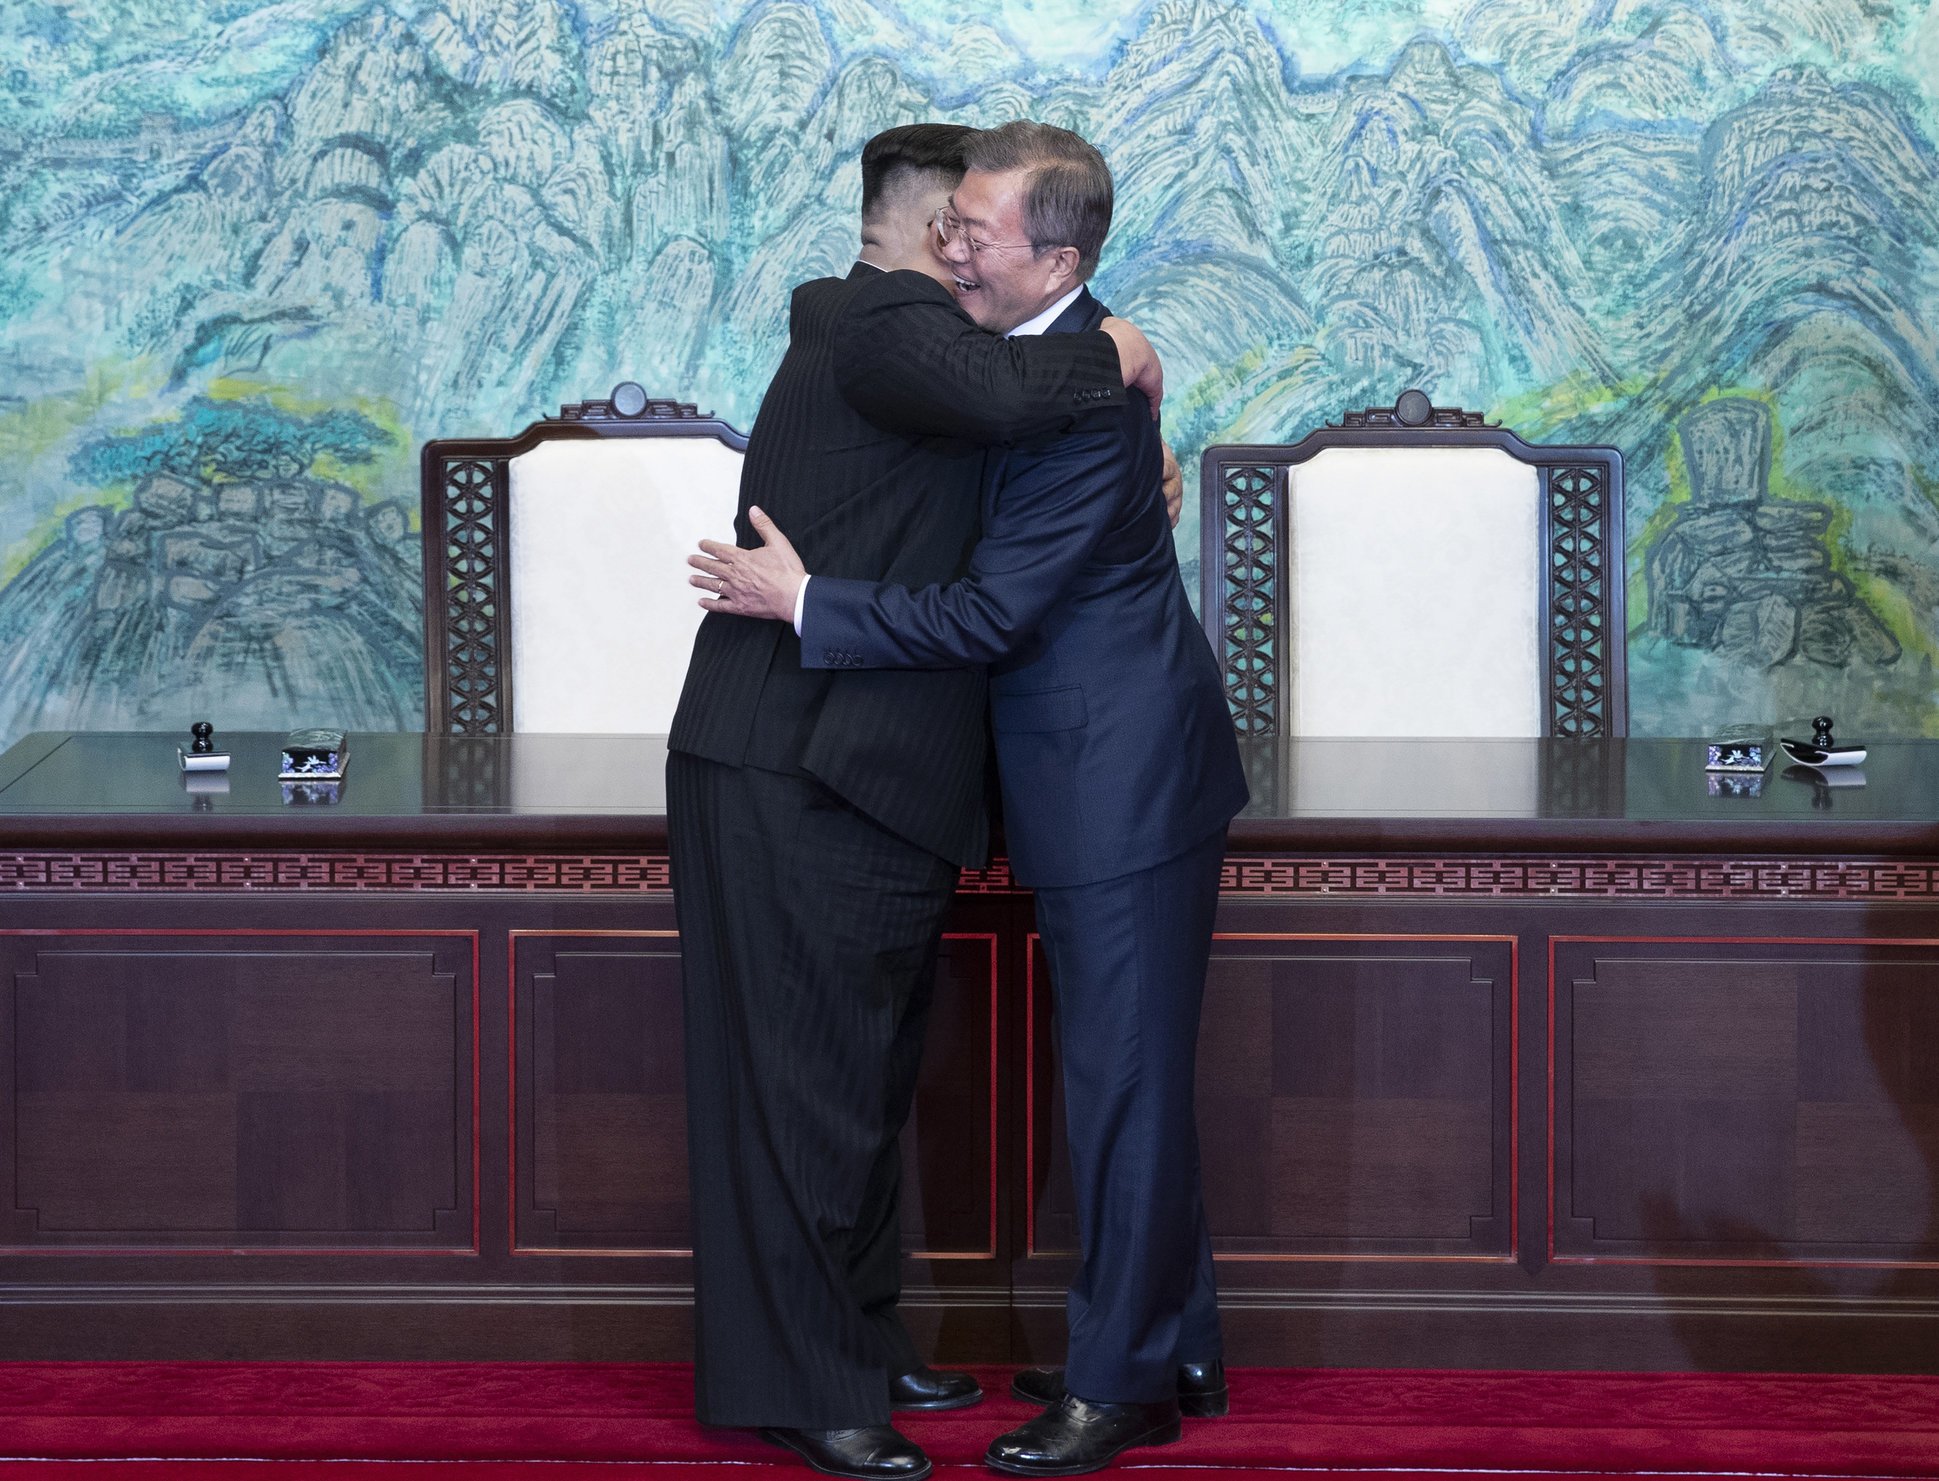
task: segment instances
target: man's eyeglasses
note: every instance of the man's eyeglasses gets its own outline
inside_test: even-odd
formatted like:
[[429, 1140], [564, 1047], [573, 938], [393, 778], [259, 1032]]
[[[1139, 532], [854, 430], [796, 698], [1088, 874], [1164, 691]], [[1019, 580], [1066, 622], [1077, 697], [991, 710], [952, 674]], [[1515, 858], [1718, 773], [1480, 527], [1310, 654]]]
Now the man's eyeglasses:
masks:
[[1002, 244], [979, 241], [971, 235], [963, 222], [948, 206], [938, 209], [932, 223], [940, 243], [945, 249], [961, 241], [973, 256], [986, 251], [1015, 250], [1023, 249], [1036, 250], [1033, 243]]

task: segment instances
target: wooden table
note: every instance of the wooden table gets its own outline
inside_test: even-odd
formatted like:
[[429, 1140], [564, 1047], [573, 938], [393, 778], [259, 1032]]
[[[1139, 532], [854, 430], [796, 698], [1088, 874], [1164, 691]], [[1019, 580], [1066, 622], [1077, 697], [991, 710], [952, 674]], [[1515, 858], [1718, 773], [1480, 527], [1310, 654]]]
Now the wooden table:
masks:
[[[1711, 796], [1694, 741], [1297, 741], [1248, 753], [1256, 803], [1234, 826], [1201, 1040], [1200, 1130], [1232, 1360], [1243, 1363], [1939, 1370], [1939, 743], [1878, 744], [1858, 788], [1766, 775], [1759, 796]], [[46, 734], [0, 755], [0, 1185], [0, 1350], [11, 1356], [682, 1358], [689, 1338], [678, 942], [665, 857], [661, 743], [654, 738], [360, 735], [337, 803], [286, 803], [275, 780], [275, 736], [234, 734], [227, 791], [186, 791], [168, 735]], [[1075, 1234], [1031, 903], [1001, 863], [964, 875], [945, 950], [925, 1077], [905, 1144], [908, 1312], [949, 1359], [1054, 1359]]]

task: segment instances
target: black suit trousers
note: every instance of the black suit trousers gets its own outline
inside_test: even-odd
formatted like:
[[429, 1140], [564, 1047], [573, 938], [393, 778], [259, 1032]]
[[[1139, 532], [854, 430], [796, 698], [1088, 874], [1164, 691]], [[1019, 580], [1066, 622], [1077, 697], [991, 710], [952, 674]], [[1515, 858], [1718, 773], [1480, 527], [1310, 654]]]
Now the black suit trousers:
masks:
[[828, 1429], [889, 1422], [888, 1380], [921, 1361], [899, 1317], [899, 1136], [914, 1096], [941, 932], [957, 875], [956, 867], [892, 834], [807, 776], [719, 764], [675, 751], [668, 760], [668, 803], [672, 869], [683, 954], [690, 1173], [696, 1285], [696, 1413], [704, 1424]]
[[1200, 844], [1158, 865], [1098, 883], [1036, 889], [1037, 915], [1050, 971], [1082, 1258], [1068, 1295], [1069, 1339], [1066, 1380], [1070, 1393], [1099, 1402], [1154, 1402], [1175, 1396], [1178, 1364], [1216, 1361], [1223, 1355], [1213, 1262], [1203, 1202], [1195, 1111], [1195, 1061], [1202, 1000], [1225, 844], [1224, 827]]

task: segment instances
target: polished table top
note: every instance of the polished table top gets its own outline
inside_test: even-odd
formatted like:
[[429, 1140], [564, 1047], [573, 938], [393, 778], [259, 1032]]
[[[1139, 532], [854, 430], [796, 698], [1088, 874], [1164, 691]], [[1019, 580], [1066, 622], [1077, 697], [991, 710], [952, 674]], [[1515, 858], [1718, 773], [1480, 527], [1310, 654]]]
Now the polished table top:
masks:
[[[1654, 849], [1771, 853], [1939, 853], [1939, 741], [1880, 741], [1858, 771], [1810, 773], [1782, 762], [1757, 778], [1713, 784], [1700, 740], [1300, 739], [1246, 745], [1254, 801], [1232, 827], [1233, 849], [1404, 850], [1459, 847], [1631, 852]], [[664, 845], [664, 738], [649, 736], [351, 734], [347, 775], [332, 802], [289, 799], [276, 778], [280, 732], [218, 735], [233, 757], [229, 773], [190, 779], [180, 772], [173, 733], [49, 733], [28, 736], [0, 757], [0, 845], [301, 846], [520, 846], [654, 849]]]

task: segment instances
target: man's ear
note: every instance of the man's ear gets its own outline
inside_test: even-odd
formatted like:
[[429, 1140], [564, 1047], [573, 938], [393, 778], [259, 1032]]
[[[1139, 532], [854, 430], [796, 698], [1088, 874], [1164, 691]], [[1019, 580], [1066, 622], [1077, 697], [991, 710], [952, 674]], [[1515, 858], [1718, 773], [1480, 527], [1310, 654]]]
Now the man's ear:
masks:
[[1055, 287], [1059, 296], [1078, 284], [1077, 271], [1081, 255], [1075, 247], [1066, 246], [1055, 249], [1052, 255], [1052, 270]]

